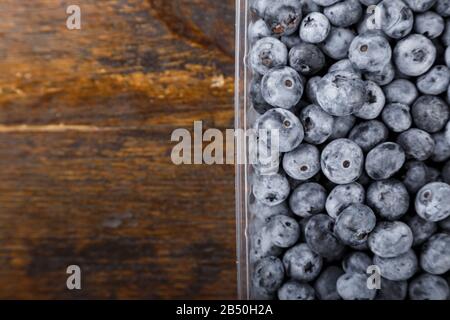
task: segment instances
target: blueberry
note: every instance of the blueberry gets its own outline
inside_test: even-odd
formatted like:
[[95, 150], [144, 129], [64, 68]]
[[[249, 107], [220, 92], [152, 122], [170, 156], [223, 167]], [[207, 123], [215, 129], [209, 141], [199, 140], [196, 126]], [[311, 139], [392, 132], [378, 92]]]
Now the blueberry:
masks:
[[450, 114], [448, 105], [440, 98], [436, 96], [420, 96], [416, 101], [412, 107], [411, 111], [414, 122], [417, 127], [429, 133], [434, 133], [439, 131], [443, 129], [449, 120]]
[[309, 284], [305, 283], [298, 282], [293, 280], [291, 280], [282, 285], [282, 287], [278, 291], [278, 298], [281, 300], [315, 300], [315, 292], [313, 288]]
[[426, 160], [432, 156], [435, 145], [434, 141], [431, 135], [424, 131], [419, 129], [412, 128], [400, 134], [396, 142], [402, 147], [405, 152], [407, 157], [410, 159], [412, 158], [417, 160], [422, 161]]
[[334, 26], [341, 27], [348, 27], [358, 22], [362, 16], [363, 12], [362, 6], [358, 0], [343, 0], [325, 8], [324, 10], [324, 14]]
[[282, 262], [278, 258], [274, 257], [267, 257], [262, 259], [256, 264], [254, 273], [253, 274], [252, 282], [254, 287], [262, 290], [268, 293], [273, 293], [277, 291], [281, 286], [284, 278], [284, 270]]
[[327, 38], [321, 44], [321, 48], [324, 53], [331, 58], [338, 60], [346, 58], [348, 53], [349, 47], [355, 36], [355, 35], [350, 29], [344, 28], [338, 28], [332, 27]]
[[376, 83], [381, 86], [384, 86], [390, 83], [394, 80], [395, 76], [395, 69], [392, 63], [388, 62], [385, 66], [381, 71], [371, 72], [369, 72], [365, 73], [365, 79], [368, 80], [372, 81]]
[[413, 234], [414, 239], [413, 246], [421, 245], [437, 231], [437, 227], [436, 223], [424, 220], [420, 216], [416, 215], [412, 215], [405, 218], [405, 223], [407, 223], [411, 230]]
[[387, 180], [377, 181], [370, 185], [367, 191], [367, 204], [382, 218], [388, 220], [396, 220], [406, 214], [409, 208], [409, 203], [410, 199], [409, 194], [404, 184], [394, 179], [389, 179]]
[[271, 32], [264, 21], [264, 20], [260, 19], [254, 22], [251, 22], [248, 28], [248, 38], [250, 43], [252, 44], [258, 40], [267, 37], [271, 36]]
[[349, 135], [349, 139], [355, 142], [364, 152], [368, 152], [381, 143], [385, 142], [388, 138], [389, 132], [385, 125], [381, 122], [376, 120], [372, 120], [368, 121], [364, 121], [355, 126], [351, 131]]
[[423, 13], [415, 15], [414, 30], [417, 34], [421, 34], [431, 39], [434, 39], [440, 36], [443, 32], [445, 27], [445, 23], [443, 17], [432, 11], [428, 11]]
[[300, 234], [300, 228], [297, 222], [293, 218], [283, 215], [279, 215], [272, 218], [268, 223], [266, 227], [267, 232], [270, 234], [272, 243], [276, 246], [282, 248], [288, 248], [294, 245], [298, 241]]
[[312, 12], [317, 12], [321, 11], [321, 7], [316, 3], [315, 4], [314, 0], [300, 0], [301, 4], [302, 11], [304, 14], [308, 14]]
[[424, 273], [411, 281], [409, 288], [409, 296], [411, 300], [447, 300], [450, 294], [450, 290], [448, 284], [444, 278], [434, 275]]
[[304, 135], [304, 130], [298, 118], [294, 114], [287, 110], [279, 108], [275, 108], [268, 111], [257, 119], [255, 124], [255, 128], [260, 135], [262, 132], [266, 132], [269, 138], [273, 132], [272, 130], [277, 130], [279, 137], [279, 152], [288, 152], [293, 150], [302, 142]]
[[291, 35], [297, 31], [302, 17], [301, 5], [299, 1], [295, 0], [281, 0], [276, 2], [272, 2], [265, 8], [263, 18], [267, 24], [270, 30], [276, 35]]
[[280, 39], [282, 43], [286, 45], [286, 46], [289, 50], [298, 45], [302, 44], [304, 42], [295, 34], [287, 36], [282, 36]]
[[435, 10], [440, 16], [445, 17], [449, 17], [450, 15], [450, 1], [448, 0], [437, 0], [434, 8]]
[[332, 218], [327, 215], [323, 214], [319, 214], [310, 218], [306, 226], [305, 231], [305, 235], [306, 241], [309, 247], [315, 252], [321, 256], [328, 259], [332, 260], [337, 259], [341, 257], [345, 248], [343, 244], [342, 245], [333, 232], [334, 222]]
[[288, 51], [286, 47], [282, 42], [277, 39], [270, 37], [266, 37], [257, 41], [254, 45], [250, 52], [249, 57], [249, 62], [253, 72], [258, 73], [263, 75], [267, 73], [272, 67], [286, 66], [288, 62]]
[[357, 273], [366, 274], [369, 267], [373, 264], [372, 262], [372, 258], [369, 257], [366, 253], [360, 252], [353, 252], [348, 255], [345, 258], [342, 263], [342, 266], [346, 274]]
[[352, 62], [348, 59], [342, 59], [332, 65], [328, 70], [329, 73], [331, 73], [335, 71], [344, 71], [348, 72], [353, 73], [359, 77], [360, 79], [361, 77], [361, 73], [358, 69], [353, 66]]
[[263, 96], [267, 103], [273, 106], [288, 109], [298, 104], [303, 94], [304, 86], [303, 80], [295, 70], [289, 67], [276, 67], [278, 68], [273, 68], [265, 74], [262, 80], [261, 87], [262, 96]]
[[415, 204], [416, 211], [419, 216], [428, 221], [435, 222], [443, 220], [450, 216], [450, 185], [440, 182], [434, 182], [426, 185], [418, 192], [416, 197]]
[[325, 188], [317, 183], [313, 182], [310, 182], [302, 184], [293, 191], [290, 197], [289, 202], [291, 210], [298, 216], [303, 217], [309, 217], [313, 215], [317, 214], [323, 211], [325, 207], [326, 198], [327, 196]]
[[424, 36], [416, 34], [413, 34], [399, 41], [395, 47], [393, 56], [394, 56], [395, 63], [400, 72], [409, 76], [419, 76], [427, 72], [432, 66], [436, 58], [436, 48], [430, 40]]
[[376, 118], [380, 115], [382, 111], [385, 106], [386, 99], [383, 91], [378, 84], [372, 81], [367, 81], [366, 84], [367, 96], [366, 101], [362, 108], [353, 115], [357, 116], [359, 118], [367, 120], [372, 120]]
[[324, 174], [329, 180], [337, 184], [347, 184], [356, 181], [360, 176], [363, 169], [364, 157], [361, 148], [354, 142], [348, 139], [337, 139], [328, 144], [322, 151], [321, 160], [321, 167]]
[[353, 127], [356, 121], [355, 117], [351, 115], [347, 115], [349, 116], [335, 117], [334, 120], [333, 131], [329, 139], [330, 141], [346, 137]]
[[450, 44], [450, 20], [447, 18], [445, 22], [445, 29], [443, 35], [442, 33], [441, 41], [444, 46], [448, 47]]
[[301, 44], [296, 46], [291, 49], [289, 55], [289, 62], [290, 66], [303, 75], [307, 76], [315, 74], [323, 68], [325, 64], [325, 57], [321, 50], [315, 45], [306, 43]]
[[369, 235], [368, 243], [370, 250], [375, 254], [381, 257], [388, 258], [396, 257], [407, 252], [411, 248], [413, 241], [413, 235], [411, 230], [405, 223], [398, 221], [392, 222], [379, 222], [372, 233]]
[[378, 72], [382, 70], [391, 59], [392, 55], [392, 51], [389, 43], [385, 37], [379, 35], [378, 33], [369, 31], [354, 38], [349, 49], [349, 59], [357, 68], [363, 72]]
[[410, 111], [410, 107], [407, 105], [399, 103], [389, 103], [384, 109], [382, 113], [382, 119], [385, 125], [391, 130], [398, 133], [408, 130], [412, 125], [412, 117]]
[[250, 89], [249, 93], [253, 108], [260, 114], [264, 114], [265, 112], [269, 110], [273, 107], [266, 102], [263, 97], [261, 91], [261, 80], [262, 78], [256, 76], [252, 80], [250, 85]]
[[377, 9], [375, 11], [375, 17], [377, 25], [391, 38], [400, 39], [404, 37], [410, 33], [413, 28], [414, 18], [413, 13], [409, 7], [401, 0], [384, 0], [377, 5]]
[[450, 140], [447, 140], [446, 136], [444, 132], [440, 132], [433, 135], [433, 138], [435, 142], [435, 147], [431, 159], [436, 162], [443, 162], [449, 159], [450, 157]]
[[433, 236], [423, 245], [420, 257], [420, 264], [424, 271], [433, 274], [437, 275], [441, 275], [445, 273], [450, 270], [450, 235], [446, 233], [440, 233]]
[[253, 230], [258, 230], [264, 225], [270, 221], [274, 217], [280, 215], [291, 216], [291, 213], [289, 212], [289, 208], [286, 202], [281, 203], [275, 206], [270, 206], [266, 205], [259, 201], [251, 195], [249, 203], [249, 211], [252, 216], [252, 225], [254, 226]]
[[340, 296], [337, 292], [337, 288], [336, 284], [339, 277], [344, 274], [341, 268], [334, 266], [330, 266], [323, 271], [317, 279], [314, 285], [317, 297], [321, 300], [340, 300]]
[[320, 80], [316, 96], [320, 106], [329, 114], [335, 116], [345, 116], [353, 114], [361, 109], [367, 100], [365, 83], [356, 75], [352, 73], [344, 71], [336, 71], [327, 74]]
[[334, 231], [335, 233], [342, 243], [352, 246], [356, 246], [361, 245], [366, 242], [369, 234], [375, 227], [376, 223], [376, 218], [374, 213], [369, 207], [362, 204], [352, 204], [342, 211], [336, 220]]
[[331, 135], [333, 131], [334, 123], [334, 118], [322, 110], [319, 106], [315, 105], [309, 105], [302, 110], [300, 114], [300, 119], [302, 124], [304, 128], [305, 135], [304, 140], [309, 143], [314, 144], [321, 144], [327, 140]]
[[260, 201], [265, 205], [274, 206], [279, 204], [286, 200], [289, 195], [290, 191], [289, 182], [284, 176], [279, 174], [273, 175], [263, 175], [255, 177], [253, 188], [253, 193], [256, 199]]
[[376, 290], [368, 288], [367, 283], [368, 276], [360, 273], [347, 273], [338, 278], [337, 284], [337, 290], [342, 299], [347, 300], [374, 300], [376, 294]]
[[403, 281], [412, 278], [418, 269], [418, 260], [413, 250], [410, 250], [405, 253], [393, 258], [385, 258], [375, 255], [373, 261], [380, 269], [382, 277], [393, 281]]
[[309, 101], [314, 104], [318, 104], [316, 95], [320, 80], [321, 80], [321, 77], [317, 76], [315, 77], [311, 77], [308, 81], [306, 85], [306, 95]]
[[323, 42], [328, 36], [330, 32], [331, 28], [330, 22], [326, 16], [319, 12], [314, 12], [309, 14], [305, 17], [301, 23], [300, 28], [300, 38], [304, 41], [309, 43], [313, 43], [315, 44]]
[[367, 154], [365, 166], [367, 174], [374, 180], [381, 180], [390, 178], [400, 170], [405, 162], [405, 153], [402, 148], [398, 144], [391, 142], [386, 142], [379, 145], [374, 148]]
[[308, 144], [302, 144], [294, 150], [290, 152], [285, 154], [283, 160], [283, 167], [285, 172], [291, 177], [298, 180], [306, 180], [310, 179], [317, 174], [320, 170], [320, 154], [319, 150], [315, 146]]
[[386, 101], [390, 103], [400, 103], [410, 105], [415, 101], [418, 96], [418, 92], [414, 84], [408, 80], [402, 79], [397, 79], [392, 82], [388, 85], [383, 88], [386, 97]]
[[321, 257], [317, 254], [312, 251], [305, 243], [299, 244], [287, 250], [283, 257], [283, 264], [287, 275], [291, 278], [295, 280], [308, 282], [314, 280], [319, 274], [322, 268], [323, 262]]
[[377, 295], [375, 300], [405, 300], [408, 294], [408, 285], [407, 281], [392, 281], [381, 277], [381, 288], [377, 291]]
[[264, 16], [264, 12], [269, 4], [270, 1], [268, 0], [254, 0], [250, 2], [250, 10], [260, 17]]
[[402, 0], [415, 12], [424, 12], [430, 9], [436, 2], [436, 0]]
[[278, 247], [273, 243], [271, 235], [266, 228], [267, 224], [263, 224], [262, 228], [256, 231], [252, 236], [250, 246], [250, 262], [257, 262], [264, 258], [272, 256], [279, 256], [282, 252], [282, 248]]
[[364, 203], [365, 199], [365, 191], [363, 187], [358, 183], [350, 183], [352, 184], [340, 185], [336, 186], [330, 193], [326, 201], [325, 207], [328, 215], [334, 219], [336, 219], [343, 210], [352, 204], [359, 203]]

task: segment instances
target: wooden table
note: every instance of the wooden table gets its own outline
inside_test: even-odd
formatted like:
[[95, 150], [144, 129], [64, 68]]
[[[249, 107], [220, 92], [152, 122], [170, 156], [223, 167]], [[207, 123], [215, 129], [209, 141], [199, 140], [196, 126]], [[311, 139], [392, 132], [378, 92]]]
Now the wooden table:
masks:
[[[224, 165], [175, 166], [170, 160], [172, 131], [178, 127], [192, 129], [194, 120], [203, 120], [205, 128], [233, 128], [234, 23], [234, 0], [82, 0], [78, 1], [40, 0], [2, 0], [0, 6], [0, 298], [74, 299], [79, 298], [123, 299], [128, 298], [236, 298], [234, 190], [234, 167]], [[82, 268], [82, 290], [69, 291], [66, 287], [66, 267], [73, 263]], [[73, 3], [81, 6], [81, 30], [67, 30], [66, 25], [66, 7]]]

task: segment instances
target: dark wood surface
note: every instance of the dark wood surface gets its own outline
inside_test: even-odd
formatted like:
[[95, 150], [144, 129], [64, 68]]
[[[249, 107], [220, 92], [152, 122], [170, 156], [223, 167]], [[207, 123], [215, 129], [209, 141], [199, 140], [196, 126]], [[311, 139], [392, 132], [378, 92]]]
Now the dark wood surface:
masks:
[[[176, 166], [171, 163], [170, 153], [174, 143], [170, 142], [171, 131], [181, 127], [192, 129], [194, 120], [204, 120], [204, 127], [233, 128], [234, 24], [234, 0], [89, 0], [75, 1], [82, 9], [82, 29], [69, 31], [65, 25], [67, 16], [65, 10], [71, 1], [45, 0], [2, 0], [0, 7], [0, 298], [95, 298], [130, 299], [141, 298], [231, 298], [236, 298], [234, 184], [234, 168], [230, 166]], [[66, 290], [66, 266], [77, 263], [82, 269], [82, 291]]]

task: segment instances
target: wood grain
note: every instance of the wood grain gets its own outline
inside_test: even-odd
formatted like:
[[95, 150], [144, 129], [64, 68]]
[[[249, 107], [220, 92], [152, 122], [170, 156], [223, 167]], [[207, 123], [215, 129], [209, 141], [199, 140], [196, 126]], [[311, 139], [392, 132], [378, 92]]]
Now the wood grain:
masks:
[[[170, 160], [172, 130], [181, 127], [192, 129], [194, 120], [204, 120], [204, 127], [233, 128], [234, 0], [164, 0], [78, 1], [82, 11], [82, 29], [70, 31], [65, 26], [67, 1], [47, 0], [5, 0], [0, 3], [0, 217], [0, 298], [39, 299], [69, 299], [92, 298], [103, 299], [236, 298], [235, 273], [234, 170], [232, 166], [174, 166]], [[70, 291], [65, 288], [66, 267], [71, 264], [80, 264], [83, 274], [82, 291]]]

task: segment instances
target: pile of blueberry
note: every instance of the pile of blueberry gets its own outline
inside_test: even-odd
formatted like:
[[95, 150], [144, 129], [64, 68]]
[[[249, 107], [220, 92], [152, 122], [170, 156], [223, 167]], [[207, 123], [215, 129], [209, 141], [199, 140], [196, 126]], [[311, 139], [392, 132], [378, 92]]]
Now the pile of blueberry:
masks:
[[[260, 131], [278, 129], [280, 137], [279, 148], [281, 153], [279, 167], [269, 173], [264, 162], [253, 164], [249, 209], [251, 216], [249, 228], [252, 297], [260, 299], [330, 299], [445, 300], [450, 298], [450, 108], [450, 0], [251, 0], [252, 21], [248, 29], [249, 52], [247, 60], [252, 76], [249, 94], [252, 106], [250, 112], [256, 114], [254, 127]], [[372, 286], [370, 280], [380, 271], [379, 283]]]

